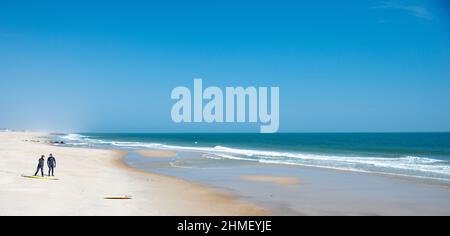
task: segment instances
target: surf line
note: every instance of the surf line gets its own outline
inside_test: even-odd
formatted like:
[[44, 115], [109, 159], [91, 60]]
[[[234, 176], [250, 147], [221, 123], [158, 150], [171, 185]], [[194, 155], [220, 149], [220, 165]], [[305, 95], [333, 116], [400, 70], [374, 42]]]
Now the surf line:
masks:
[[[203, 89], [203, 79], [194, 79], [193, 94], [189, 88], [180, 86], [173, 89], [171, 95], [171, 99], [178, 101], [172, 106], [171, 115], [173, 122], [178, 123], [189, 123], [193, 122], [198, 123], [204, 122], [209, 123], [235, 123], [233, 122], [243, 123], [247, 122], [252, 123], [260, 123], [260, 133], [274, 133], [278, 131], [280, 123], [279, 122], [279, 87], [270, 87], [270, 95], [268, 87], [249, 87], [245, 88], [241, 87], [225, 87], [225, 94], [220, 87], [209, 87]], [[202, 104], [205, 100], [207, 105]], [[270, 97], [270, 105], [269, 102], [269, 95]]]

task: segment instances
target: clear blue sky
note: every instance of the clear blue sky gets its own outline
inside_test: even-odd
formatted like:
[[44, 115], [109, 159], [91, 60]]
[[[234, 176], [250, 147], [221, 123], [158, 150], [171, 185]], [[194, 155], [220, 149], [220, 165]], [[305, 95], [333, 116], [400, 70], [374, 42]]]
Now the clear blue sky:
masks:
[[170, 100], [170, 91], [177, 86], [192, 86], [193, 77], [202, 77], [206, 85], [223, 86], [279, 86], [281, 95], [280, 132], [420, 131], [450, 131], [450, 7], [446, 0], [363, 1], [358, 0], [270, 1], [216, 0], [164, 1], [46, 1], [3, 0], [0, 5], [0, 127], [19, 129], [70, 131], [140, 132], [249, 131], [257, 132], [259, 125], [183, 125], [171, 123], [170, 110], [174, 102]]

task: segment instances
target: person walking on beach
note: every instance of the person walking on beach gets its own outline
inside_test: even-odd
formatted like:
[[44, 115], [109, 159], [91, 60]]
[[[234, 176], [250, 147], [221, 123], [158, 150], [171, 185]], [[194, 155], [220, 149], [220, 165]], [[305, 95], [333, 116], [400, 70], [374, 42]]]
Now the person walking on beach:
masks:
[[55, 156], [54, 158], [52, 154], [50, 154], [48, 160], [47, 159], [47, 163], [49, 170], [49, 174], [47, 175], [51, 176], [54, 176], [54, 170], [56, 167], [56, 161]]
[[41, 172], [42, 177], [44, 177], [44, 171], [43, 171], [45, 163], [45, 157], [43, 154], [39, 160], [37, 168], [37, 170], [34, 176], [37, 176], [39, 171]]

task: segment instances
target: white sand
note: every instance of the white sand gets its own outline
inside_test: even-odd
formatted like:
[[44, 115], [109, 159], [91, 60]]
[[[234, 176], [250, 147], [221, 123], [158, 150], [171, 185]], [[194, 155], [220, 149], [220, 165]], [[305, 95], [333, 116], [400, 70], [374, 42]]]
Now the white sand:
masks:
[[[259, 207], [241, 202], [230, 196], [220, 193], [213, 189], [179, 179], [152, 174], [135, 170], [123, 164], [122, 158], [125, 153], [107, 150], [59, 147], [48, 145], [43, 137], [45, 133], [13, 132], [0, 132], [0, 215], [266, 215], [270, 213]], [[22, 178], [22, 174], [33, 175], [36, 169], [37, 161], [42, 153], [47, 157], [52, 152], [57, 159], [56, 177], [61, 180], [55, 181], [50, 181]], [[105, 196], [133, 196], [132, 200], [104, 200]], [[164, 153], [147, 153], [147, 156], [156, 156]], [[174, 153], [165, 153], [165, 156], [170, 156]]]

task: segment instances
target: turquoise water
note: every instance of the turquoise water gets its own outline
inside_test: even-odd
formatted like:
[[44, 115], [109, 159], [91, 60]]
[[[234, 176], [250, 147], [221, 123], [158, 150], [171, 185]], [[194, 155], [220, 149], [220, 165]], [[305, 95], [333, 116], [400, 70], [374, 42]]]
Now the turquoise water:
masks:
[[111, 147], [126, 149], [154, 148], [200, 152], [207, 159], [214, 160], [216, 164], [218, 160], [251, 161], [271, 164], [308, 166], [349, 171], [380, 173], [425, 178], [432, 178], [450, 181], [450, 133], [315, 133], [257, 134], [92, 134], [70, 134], [59, 137], [69, 145], [84, 146]]

